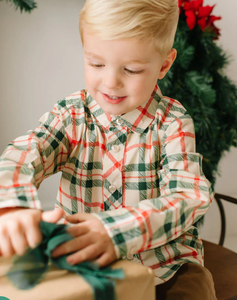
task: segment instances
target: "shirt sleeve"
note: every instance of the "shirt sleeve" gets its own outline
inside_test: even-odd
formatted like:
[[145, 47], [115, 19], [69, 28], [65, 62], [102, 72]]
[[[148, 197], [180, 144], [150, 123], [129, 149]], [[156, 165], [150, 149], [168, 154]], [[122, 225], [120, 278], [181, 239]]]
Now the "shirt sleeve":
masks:
[[103, 212], [94, 214], [102, 222], [106, 229], [114, 244], [118, 258], [127, 255], [132, 255], [150, 249], [164, 245], [180, 236], [185, 232], [197, 221], [203, 216], [208, 209], [213, 197], [213, 193], [211, 185], [204, 175], [202, 169], [202, 156], [195, 151], [195, 137], [193, 121], [187, 113], [173, 120], [167, 127], [162, 138], [161, 145], [160, 166], [158, 172], [160, 192], [160, 196], [157, 198], [140, 201], [136, 206], [123, 208], [116, 210]]
[[44, 179], [57, 172], [62, 169], [67, 159], [69, 150], [69, 144], [67, 135], [65, 131], [65, 127], [60, 117], [60, 113], [55, 104], [54, 111], [44, 114], [40, 121], [40, 126], [33, 131], [26, 132], [27, 134], [16, 139], [9, 144], [0, 158], [0, 208], [7, 207], [14, 207], [16, 206], [42, 209], [41, 203], [38, 197], [37, 190]]

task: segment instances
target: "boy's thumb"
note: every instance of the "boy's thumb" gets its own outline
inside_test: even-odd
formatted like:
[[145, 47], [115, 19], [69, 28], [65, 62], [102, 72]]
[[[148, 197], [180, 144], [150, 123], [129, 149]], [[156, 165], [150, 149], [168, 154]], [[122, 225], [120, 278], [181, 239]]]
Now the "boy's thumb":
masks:
[[47, 222], [51, 223], [55, 223], [59, 221], [63, 216], [64, 215], [64, 211], [61, 209], [54, 209], [54, 210], [43, 212], [41, 216], [41, 220]]

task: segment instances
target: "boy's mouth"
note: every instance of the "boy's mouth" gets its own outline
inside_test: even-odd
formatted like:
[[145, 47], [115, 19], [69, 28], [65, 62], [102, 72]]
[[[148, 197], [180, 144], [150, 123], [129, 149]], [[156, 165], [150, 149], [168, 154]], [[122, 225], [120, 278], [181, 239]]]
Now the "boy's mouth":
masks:
[[102, 95], [105, 101], [113, 104], [117, 104], [123, 101], [126, 97], [127, 96], [121, 96], [123, 97], [112, 95], [110, 95], [102, 93]]

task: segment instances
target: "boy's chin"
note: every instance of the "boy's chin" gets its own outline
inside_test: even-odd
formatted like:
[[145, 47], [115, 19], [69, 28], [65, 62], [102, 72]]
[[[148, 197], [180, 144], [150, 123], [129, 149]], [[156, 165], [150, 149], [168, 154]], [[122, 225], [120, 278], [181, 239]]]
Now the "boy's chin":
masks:
[[117, 104], [113, 105], [105, 103], [103, 103], [103, 107], [101, 104], [101, 107], [105, 113], [111, 115], [115, 116], [119, 116], [128, 112], [129, 110], [127, 106], [126, 108], [126, 105]]
[[127, 113], [128, 111], [125, 109], [120, 109], [115, 107], [111, 109], [107, 107], [102, 107], [103, 111], [107, 114], [115, 116], [120, 116]]

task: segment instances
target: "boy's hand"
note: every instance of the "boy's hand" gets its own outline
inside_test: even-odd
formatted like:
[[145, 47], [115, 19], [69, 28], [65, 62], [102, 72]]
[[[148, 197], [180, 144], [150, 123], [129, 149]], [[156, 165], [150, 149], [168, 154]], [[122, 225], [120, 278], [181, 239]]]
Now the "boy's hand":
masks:
[[52, 252], [52, 256], [56, 257], [74, 252], [73, 254], [67, 257], [67, 262], [73, 265], [80, 263], [84, 261], [92, 261], [98, 264], [101, 268], [111, 263], [117, 259], [113, 244], [106, 230], [101, 222], [94, 216], [90, 214], [84, 213], [77, 213], [77, 214], [66, 216], [66, 220], [71, 223], [80, 223], [70, 228], [66, 231], [75, 238], [59, 246]]
[[42, 240], [42, 234], [39, 225], [41, 220], [48, 222], [55, 223], [62, 218], [64, 212], [60, 209], [53, 210], [45, 212], [35, 209], [26, 209], [19, 208], [17, 211], [9, 212], [5, 214], [0, 217], [0, 255], [6, 257], [10, 257], [16, 254], [20, 255], [24, 254], [28, 247], [33, 248], [37, 246]]

